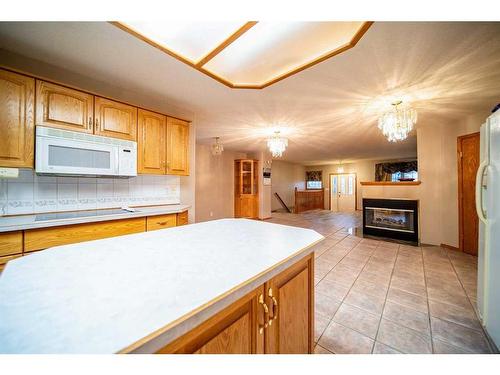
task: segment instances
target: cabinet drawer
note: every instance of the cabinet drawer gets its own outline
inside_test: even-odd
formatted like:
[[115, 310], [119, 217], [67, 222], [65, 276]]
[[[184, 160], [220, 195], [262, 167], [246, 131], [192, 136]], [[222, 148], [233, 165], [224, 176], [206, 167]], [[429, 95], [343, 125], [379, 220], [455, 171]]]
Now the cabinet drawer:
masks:
[[166, 215], [162, 215], [154, 216], [147, 217], [147, 231], [149, 231], [167, 228], [171, 227], [175, 227], [177, 224], [177, 215], [175, 214], [170, 214]]
[[23, 237], [21, 231], [14, 232], [0, 233], [0, 257], [17, 254], [21, 254], [23, 250]]
[[177, 225], [179, 226], [188, 224], [188, 211], [183, 211], [185, 212], [178, 213], [177, 216]]
[[146, 219], [142, 218], [136, 218], [134, 219], [128, 219], [82, 224], [70, 225], [57, 227], [29, 230], [25, 231], [24, 240], [24, 249], [26, 252], [44, 249], [55, 246], [63, 245], [123, 235], [144, 232]]

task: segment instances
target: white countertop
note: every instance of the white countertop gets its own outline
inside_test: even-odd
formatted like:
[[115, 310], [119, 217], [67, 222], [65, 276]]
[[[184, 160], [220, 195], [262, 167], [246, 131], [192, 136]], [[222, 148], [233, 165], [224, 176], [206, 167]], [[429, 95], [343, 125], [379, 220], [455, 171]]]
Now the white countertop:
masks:
[[135, 348], [133, 352], [153, 352], [183, 334], [313, 251], [312, 246], [324, 237], [312, 230], [246, 219], [223, 219], [184, 226], [56, 247], [10, 261], [0, 276], [0, 353], [114, 353], [124, 349], [161, 328], [163, 332], [145, 345]]
[[[144, 207], [134, 207], [135, 212], [130, 212], [124, 211], [114, 214], [104, 214], [110, 211], [117, 211], [120, 209], [109, 209], [85, 211], [77, 211], [65, 212], [42, 214], [24, 215], [0, 217], [0, 232], [5, 232], [30, 229], [50, 227], [94, 222], [132, 218], [136, 218], [148, 216], [182, 212], [189, 209], [189, 205], [174, 204], [172, 205], [150, 206]], [[59, 214], [60, 218], [51, 220], [40, 218], [46, 216], [54, 216]], [[89, 216], [80, 216], [86, 212]], [[76, 217], [67, 217], [72, 215]]]

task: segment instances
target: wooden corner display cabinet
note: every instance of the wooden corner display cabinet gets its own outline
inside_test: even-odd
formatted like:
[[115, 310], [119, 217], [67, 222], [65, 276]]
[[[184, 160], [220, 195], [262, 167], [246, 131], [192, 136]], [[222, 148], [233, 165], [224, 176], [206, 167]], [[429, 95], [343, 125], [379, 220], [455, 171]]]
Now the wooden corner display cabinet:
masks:
[[258, 218], [258, 160], [248, 159], [239, 159], [235, 161], [235, 169], [234, 173], [235, 179], [235, 218]]
[[158, 351], [158, 353], [229, 354], [305, 354], [313, 352], [314, 334], [314, 255], [307, 256], [240, 299], [230, 305], [214, 316]]
[[0, 68], [0, 130], [2, 134], [0, 138], [0, 167], [21, 167], [34, 168], [35, 125], [48, 127], [134, 141], [138, 141], [138, 174], [149, 174], [189, 175], [189, 122], [144, 109], [80, 90], [27, 75]]

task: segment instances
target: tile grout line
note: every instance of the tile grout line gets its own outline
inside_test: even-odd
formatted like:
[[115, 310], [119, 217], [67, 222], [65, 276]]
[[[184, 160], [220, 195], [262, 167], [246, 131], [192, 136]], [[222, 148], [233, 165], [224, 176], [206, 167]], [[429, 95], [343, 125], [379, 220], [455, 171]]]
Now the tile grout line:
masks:
[[[375, 337], [374, 343], [372, 349], [372, 355], [376, 343], [378, 338], [380, 327], [382, 321], [388, 294], [392, 282], [392, 278], [394, 273], [395, 265], [397, 258], [399, 255], [399, 251], [400, 245], [398, 245], [396, 253], [396, 256], [393, 262], [393, 266], [391, 271], [391, 275], [389, 281], [389, 282], [385, 296], [380, 318], [377, 328], [377, 331]], [[384, 344], [385, 345], [389, 346], [390, 345]]]
[[423, 248], [421, 246], [421, 251], [422, 265], [424, 276], [424, 283], [426, 296], [426, 300], [428, 311], [428, 319], [430, 336], [431, 352], [433, 354], [437, 354], [435, 353], [434, 344], [434, 340], [432, 327], [431, 320], [431, 311], [430, 307], [428, 291], [427, 282], [425, 260]]
[[[342, 304], [344, 299], [345, 299], [345, 295], [344, 297], [340, 302], [339, 306], [333, 315], [329, 320], [329, 321], [326, 327], [318, 338], [317, 342], [317, 346], [321, 338], [326, 330], [332, 322], [335, 315], [338, 310]], [[357, 244], [352, 248], [336, 263], [334, 267], [323, 276], [318, 283], [319, 284], [326, 276], [327, 275], [351, 252], [353, 248], [357, 246]], [[346, 235], [343, 239], [339, 241], [334, 245], [333, 245], [328, 249], [335, 246], [349, 236], [350, 235]], [[344, 229], [346, 227], [342, 227], [332, 234], [335, 234], [340, 231]], [[350, 290], [350, 288], [346, 295], [346, 297]], [[322, 257], [320, 255], [318, 258]], [[325, 252], [327, 251], [329, 250], [325, 250]], [[337, 353], [332, 353], [335, 354]]]
[[478, 321], [481, 328], [481, 332], [482, 332], [487, 343], [490, 353], [494, 353], [494, 351], [492, 347], [489, 339], [488, 336], [485, 331], [482, 323], [478, 316], [475, 308], [470, 299], [469, 295], [466, 290], [458, 273], [456, 270], [455, 266], [449, 255], [448, 251], [446, 249], [442, 249], [444, 250], [448, 260], [449, 261], [458, 280], [465, 294], [468, 301], [471, 306], [474, 313]]

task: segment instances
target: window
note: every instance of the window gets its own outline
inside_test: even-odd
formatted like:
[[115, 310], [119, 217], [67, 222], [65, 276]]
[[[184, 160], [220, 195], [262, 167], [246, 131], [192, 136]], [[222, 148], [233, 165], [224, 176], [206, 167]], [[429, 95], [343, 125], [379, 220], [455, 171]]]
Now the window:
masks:
[[306, 185], [306, 189], [321, 189], [322, 187], [322, 181], [307, 181]]
[[306, 189], [322, 189], [322, 171], [306, 171]]
[[397, 182], [401, 179], [411, 179], [418, 180], [418, 172], [416, 171], [413, 171], [409, 172], [397, 172], [392, 174], [391, 177], [391, 181], [396, 182]]

